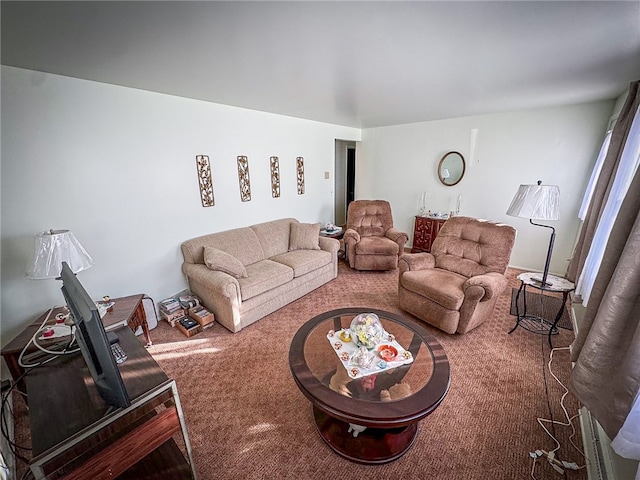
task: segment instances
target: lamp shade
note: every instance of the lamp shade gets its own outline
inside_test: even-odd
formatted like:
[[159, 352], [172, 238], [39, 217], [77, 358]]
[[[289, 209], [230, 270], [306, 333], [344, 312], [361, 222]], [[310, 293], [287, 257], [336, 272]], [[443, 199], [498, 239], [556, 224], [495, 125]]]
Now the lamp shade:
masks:
[[540, 181], [537, 185], [521, 185], [515, 195], [507, 211], [508, 215], [512, 216], [537, 220], [559, 220], [560, 216], [559, 207], [559, 202], [560, 192], [558, 186], [550, 185], [542, 185]]
[[33, 263], [30, 267], [27, 276], [33, 279], [41, 279], [56, 278], [60, 276], [63, 261], [67, 262], [72, 271], [76, 273], [89, 268], [95, 264], [93, 260], [76, 238], [70, 230], [49, 230], [37, 234], [35, 238], [35, 250]]

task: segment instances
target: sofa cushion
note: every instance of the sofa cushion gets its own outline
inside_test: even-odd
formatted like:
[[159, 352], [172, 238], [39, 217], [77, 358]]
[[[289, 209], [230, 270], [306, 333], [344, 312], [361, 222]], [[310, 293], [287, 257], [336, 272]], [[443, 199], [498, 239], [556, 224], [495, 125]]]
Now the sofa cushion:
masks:
[[184, 258], [186, 263], [196, 263], [204, 264], [204, 247], [210, 246], [223, 251], [231, 255], [240, 261], [244, 266], [257, 262], [266, 258], [260, 242], [256, 234], [251, 228], [245, 227], [206, 235], [189, 240], [183, 243], [181, 247]]
[[356, 253], [362, 255], [398, 255], [399, 251], [399, 245], [390, 239], [385, 237], [361, 237], [360, 241], [356, 245]]
[[448, 271], [435, 268], [431, 269], [412, 271], [407, 271], [402, 274], [400, 280], [402, 287], [421, 296], [426, 297], [445, 308], [451, 310], [459, 310], [464, 300], [464, 293], [463, 286], [467, 279], [464, 276]]
[[332, 253], [322, 250], [297, 250], [289, 252], [269, 258], [271, 260], [286, 265], [293, 269], [294, 273], [294, 278], [304, 275], [308, 273], [332, 262]]
[[320, 228], [320, 223], [309, 224], [301, 223], [291, 223], [290, 228], [289, 247], [289, 251], [300, 250], [319, 250], [320, 248], [318, 243]]
[[243, 300], [248, 299], [291, 281], [294, 277], [293, 269], [283, 264], [266, 259], [246, 266], [248, 276], [244, 278], [239, 278], [238, 281], [240, 286], [241, 294]]
[[267, 259], [279, 254], [289, 251], [290, 223], [300, 223], [294, 218], [285, 218], [254, 225], [249, 228], [255, 233], [264, 253], [263, 259]]
[[237, 259], [231, 255], [223, 251], [213, 247], [204, 247], [204, 263], [209, 269], [214, 270], [222, 271], [231, 275], [237, 278], [242, 277], [247, 277], [247, 272], [243, 264]]

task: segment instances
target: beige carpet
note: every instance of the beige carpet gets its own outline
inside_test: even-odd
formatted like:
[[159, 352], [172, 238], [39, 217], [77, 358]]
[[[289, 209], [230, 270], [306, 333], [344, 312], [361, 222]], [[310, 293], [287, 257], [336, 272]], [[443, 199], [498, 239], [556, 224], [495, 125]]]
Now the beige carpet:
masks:
[[[517, 287], [517, 271], [509, 270], [511, 284], [500, 297], [493, 319], [466, 335], [449, 335], [428, 327], [444, 347], [451, 365], [451, 389], [436, 411], [421, 422], [416, 442], [406, 455], [392, 463], [378, 466], [365, 466], [347, 461], [333, 452], [316, 433], [310, 403], [297, 388], [289, 371], [288, 356], [290, 342], [297, 329], [310, 318], [326, 310], [348, 306], [362, 306], [397, 312], [397, 272], [358, 272], [351, 270], [341, 262], [338, 278], [234, 335], [218, 325], [188, 339], [163, 321], [151, 333], [154, 344], [149, 351], [170, 376], [176, 379], [189, 431], [197, 471], [201, 479], [345, 479], [360, 478], [383, 479], [529, 479], [533, 462], [528, 452], [538, 449], [551, 450], [556, 446], [537, 423], [537, 416], [565, 421], [559, 404], [563, 391], [546, 371], [549, 352], [547, 337], [518, 329], [508, 336], [515, 319], [509, 312], [512, 287]], [[570, 427], [554, 426], [562, 446], [558, 453], [561, 458], [583, 465], [585, 460], [569, 443]], [[587, 479], [585, 470], [567, 472], [566, 478], [557, 473], [543, 460], [537, 460], [534, 474], [537, 479]], [[561, 380], [567, 381], [570, 365], [568, 351], [557, 351], [554, 355], [554, 370]], [[568, 346], [574, 332], [562, 329], [554, 338], [554, 346]], [[577, 402], [570, 394], [565, 402], [571, 416], [577, 413]], [[582, 446], [576, 419], [577, 434], [575, 444]]]
[[[552, 450], [555, 445], [536, 422], [537, 417], [553, 418], [563, 420], [559, 402], [563, 391], [545, 371], [549, 355], [547, 337], [519, 329], [507, 336], [516, 319], [509, 314], [511, 288], [507, 288], [500, 299], [493, 319], [468, 334], [451, 336], [430, 328], [444, 347], [451, 364], [451, 389], [437, 411], [421, 422], [417, 441], [405, 456], [390, 464], [379, 466], [364, 466], [342, 459], [323, 442], [315, 431], [310, 403], [296, 387], [288, 367], [288, 353], [291, 337], [305, 321], [326, 310], [348, 306], [363, 306], [397, 312], [397, 272], [355, 272], [341, 263], [338, 279], [233, 335], [218, 325], [189, 339], [163, 322], [152, 333], [155, 344], [150, 351], [168, 374], [177, 380], [193, 448], [198, 473], [203, 479], [326, 478], [516, 479], [530, 478], [532, 462], [529, 452], [537, 449]], [[583, 457], [568, 443], [571, 428], [555, 426], [562, 445], [560, 457], [584, 465]], [[554, 354], [556, 375], [566, 382], [570, 365], [568, 352], [559, 351]], [[544, 461], [536, 462], [535, 479], [563, 478]], [[568, 346], [574, 332], [562, 330], [554, 338], [554, 346]], [[577, 413], [577, 402], [570, 396], [565, 402], [571, 415]], [[568, 472], [566, 479], [585, 479], [586, 472]], [[515, 271], [509, 271], [512, 286], [516, 286]], [[582, 446], [578, 431], [576, 444]]]

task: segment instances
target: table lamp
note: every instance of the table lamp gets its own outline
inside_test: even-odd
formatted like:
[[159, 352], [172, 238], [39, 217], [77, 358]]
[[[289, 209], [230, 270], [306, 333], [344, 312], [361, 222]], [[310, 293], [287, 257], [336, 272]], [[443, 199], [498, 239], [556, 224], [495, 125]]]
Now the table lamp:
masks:
[[529, 222], [533, 225], [552, 229], [544, 270], [542, 277], [539, 281], [543, 288], [552, 285], [547, 280], [548, 273], [555, 237], [555, 228], [551, 226], [535, 223], [531, 220], [559, 220], [560, 216], [559, 211], [559, 202], [560, 192], [558, 186], [548, 185], [542, 185], [542, 181], [538, 181], [536, 185], [521, 185], [515, 195], [507, 211], [507, 215], [524, 218], [529, 218]]
[[70, 230], [55, 230], [51, 229], [37, 234], [35, 238], [35, 250], [33, 262], [28, 271], [27, 276], [32, 279], [40, 279], [59, 278], [62, 267], [62, 261], [67, 262], [73, 272], [76, 273], [89, 268], [95, 263]]

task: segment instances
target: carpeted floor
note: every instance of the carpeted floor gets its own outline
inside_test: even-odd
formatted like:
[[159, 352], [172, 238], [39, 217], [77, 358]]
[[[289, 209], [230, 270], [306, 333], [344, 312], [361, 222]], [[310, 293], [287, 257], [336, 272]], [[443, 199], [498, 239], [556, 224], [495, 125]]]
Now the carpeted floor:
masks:
[[[516, 270], [509, 270], [510, 285], [500, 297], [493, 318], [466, 335], [449, 335], [428, 326], [444, 348], [451, 364], [451, 386], [448, 394], [436, 411], [421, 422], [416, 442], [406, 455], [394, 462], [379, 466], [364, 466], [347, 461], [334, 453], [316, 433], [310, 403], [297, 388], [289, 371], [288, 352], [292, 336], [305, 321], [326, 310], [348, 306], [362, 306], [397, 312], [397, 272], [359, 272], [351, 270], [341, 262], [338, 278], [234, 335], [218, 325], [188, 339], [163, 321], [151, 333], [154, 344], [149, 350], [169, 376], [176, 379], [187, 423], [197, 470], [201, 479], [291, 479], [362, 478], [451, 479], [470, 480], [531, 478], [532, 462], [529, 452], [538, 449], [551, 450], [556, 446], [537, 423], [537, 416], [564, 421], [559, 399], [564, 391], [548, 373], [549, 348], [546, 336], [533, 334], [520, 328], [508, 335], [516, 319], [510, 314], [511, 288], [518, 286]], [[584, 459], [569, 443], [571, 428], [557, 425], [552, 427], [561, 443], [558, 457], [584, 465]], [[585, 470], [567, 472], [565, 477], [555, 472], [546, 461], [537, 460], [533, 474], [536, 479], [587, 479]], [[568, 350], [554, 351], [553, 372], [567, 384], [570, 365]], [[554, 338], [554, 347], [570, 345], [574, 332], [561, 330]], [[577, 414], [578, 404], [570, 393], [565, 400], [569, 415]], [[573, 441], [581, 447], [578, 421], [574, 420], [578, 431]]]

